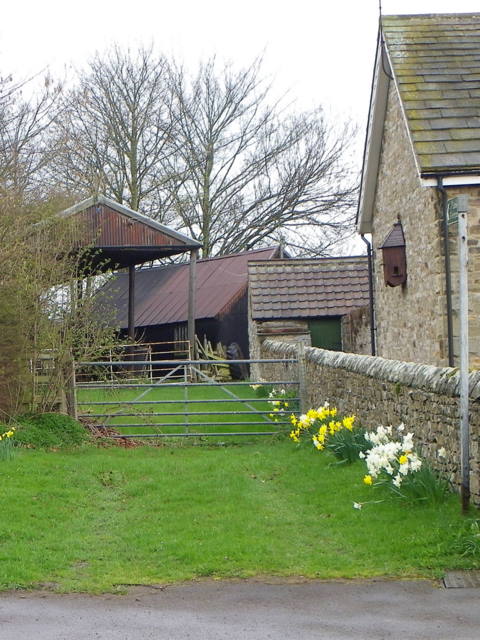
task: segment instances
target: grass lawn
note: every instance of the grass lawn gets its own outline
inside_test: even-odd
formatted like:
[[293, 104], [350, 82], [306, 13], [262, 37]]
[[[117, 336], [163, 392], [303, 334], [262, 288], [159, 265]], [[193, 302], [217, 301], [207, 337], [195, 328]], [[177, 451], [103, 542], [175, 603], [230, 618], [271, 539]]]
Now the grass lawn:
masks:
[[462, 522], [457, 496], [441, 507], [408, 507], [393, 501], [365, 505], [361, 511], [352, 508], [353, 501], [362, 502], [372, 499], [372, 489], [362, 485], [363, 467], [360, 462], [350, 467], [338, 467], [328, 455], [296, 447], [287, 440], [266, 440], [233, 446], [140, 447], [133, 449], [85, 447], [71, 452], [20, 451], [13, 460], [0, 462], [1, 495], [0, 546], [0, 589], [48, 585], [60, 591], [107, 591], [125, 589], [125, 585], [161, 583], [205, 577], [300, 576], [324, 578], [385, 576], [406, 577], [437, 577], [447, 568], [471, 567], [473, 561], [456, 556], [451, 543]]
[[[89, 415], [106, 413], [115, 414], [137, 414], [132, 416], [115, 416], [108, 419], [107, 424], [121, 429], [121, 433], [183, 433], [185, 420], [189, 423], [188, 430], [192, 432], [212, 433], [216, 431], [231, 432], [248, 430], [253, 431], [277, 431], [279, 427], [288, 428], [289, 424], [275, 424], [268, 417], [273, 409], [266, 400], [257, 398], [254, 391], [247, 385], [228, 385], [213, 387], [202, 385], [201, 387], [189, 386], [187, 390], [167, 383], [156, 388], [148, 389], [79, 389], [77, 393], [81, 413]], [[104, 417], [94, 419], [100, 424], [106, 422]], [[122, 427], [123, 424], [139, 423], [134, 427]], [[104, 401], [111, 404], [104, 405], [91, 403]], [[255, 415], [254, 410], [261, 411], [262, 415]], [[282, 419], [288, 423], [288, 413]], [[121, 404], [126, 401], [135, 402], [134, 404]], [[188, 406], [185, 402], [186, 397], [190, 400]], [[185, 412], [196, 414], [185, 416]], [[236, 415], [226, 413], [236, 411]], [[238, 424], [228, 425], [229, 422]], [[232, 398], [232, 394], [239, 398]], [[160, 413], [168, 415], [154, 415]], [[145, 424], [154, 426], [141, 426]]]
[[[128, 416], [116, 415], [107, 419], [100, 417], [91, 419], [100, 424], [105, 423], [120, 430], [122, 434], [184, 433], [184, 421], [189, 423], [188, 432], [212, 433], [218, 431], [229, 433], [241, 431], [277, 431], [282, 428], [289, 429], [289, 411], [283, 417], [283, 424], [272, 422], [269, 418], [272, 408], [265, 399], [259, 399], [249, 385], [190, 386], [186, 389], [169, 384], [163, 384], [157, 388], [145, 389], [140, 388], [122, 389], [97, 389], [79, 388], [76, 397], [81, 404], [79, 408], [82, 414], [137, 414]], [[121, 427], [122, 425], [136, 423], [140, 426]], [[185, 404], [185, 392], [190, 404]], [[107, 402], [111, 404], [103, 405], [94, 402]], [[154, 415], [158, 413], [166, 413], [170, 415]], [[135, 404], [121, 404], [127, 401]], [[199, 414], [185, 416], [185, 412], [192, 414]], [[262, 411], [260, 415], [253, 412]], [[231, 415], [225, 412], [236, 412]], [[234, 400], [233, 395], [239, 398]]]

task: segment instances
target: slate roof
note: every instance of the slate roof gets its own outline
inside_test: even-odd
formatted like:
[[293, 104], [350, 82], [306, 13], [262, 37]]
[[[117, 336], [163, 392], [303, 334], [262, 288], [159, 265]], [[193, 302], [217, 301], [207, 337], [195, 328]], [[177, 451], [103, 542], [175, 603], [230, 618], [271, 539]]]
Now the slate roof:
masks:
[[[182, 263], [137, 270], [135, 278], [135, 326], [142, 327], [187, 321], [188, 313], [189, 263]], [[236, 302], [246, 290], [248, 278], [247, 262], [253, 259], [271, 259], [278, 251], [278, 246], [197, 261], [196, 278], [196, 315], [197, 319], [214, 318], [226, 312], [230, 306]], [[107, 317], [111, 317], [113, 308], [115, 325], [121, 328], [128, 328], [128, 273], [118, 272], [98, 292], [97, 310], [100, 314], [102, 309], [107, 310]]]
[[369, 289], [367, 256], [334, 258], [257, 261], [249, 262], [249, 288], [252, 319], [266, 319], [306, 318], [344, 315], [369, 303]]
[[385, 43], [406, 116], [421, 175], [426, 176], [448, 171], [448, 173], [480, 170], [480, 13], [468, 14], [442, 14], [383, 16], [381, 24]]

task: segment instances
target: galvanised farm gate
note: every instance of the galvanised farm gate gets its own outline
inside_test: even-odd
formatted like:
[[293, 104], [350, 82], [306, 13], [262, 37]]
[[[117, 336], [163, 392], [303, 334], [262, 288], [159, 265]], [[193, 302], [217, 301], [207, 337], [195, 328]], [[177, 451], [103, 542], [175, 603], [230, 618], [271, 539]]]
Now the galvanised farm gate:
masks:
[[[301, 361], [296, 358], [284, 359], [242, 360], [186, 360], [134, 361], [130, 360], [79, 362], [75, 363], [74, 395], [77, 417], [90, 423], [110, 437], [133, 438], [145, 438], [273, 435], [289, 430], [291, 410], [299, 406], [303, 379]], [[247, 380], [226, 381], [222, 376], [226, 369], [247, 368], [251, 364], [278, 364], [287, 362], [292, 365], [292, 380], [273, 380], [259, 385], [267, 390], [274, 389], [289, 401], [275, 404], [267, 397], [258, 397], [254, 391], [258, 386]], [[156, 369], [157, 378], [152, 376], [152, 367]]]

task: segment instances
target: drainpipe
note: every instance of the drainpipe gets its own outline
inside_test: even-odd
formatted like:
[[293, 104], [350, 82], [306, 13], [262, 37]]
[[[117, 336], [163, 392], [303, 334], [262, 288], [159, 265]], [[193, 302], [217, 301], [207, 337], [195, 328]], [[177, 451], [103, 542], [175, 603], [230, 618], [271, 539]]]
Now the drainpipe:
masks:
[[450, 256], [448, 237], [448, 199], [447, 192], [443, 185], [443, 179], [441, 175], [437, 179], [437, 189], [441, 195], [443, 222], [444, 259], [445, 263], [446, 295], [447, 311], [447, 326], [448, 348], [448, 366], [454, 367], [453, 325], [452, 320], [452, 294], [451, 279]]
[[374, 301], [373, 286], [373, 273], [372, 250], [372, 246], [370, 242], [365, 238], [364, 234], [361, 234], [361, 238], [367, 246], [368, 265], [369, 287], [369, 297], [370, 319], [370, 326], [371, 348], [371, 355], [376, 355], [375, 333], [376, 329], [375, 324]]

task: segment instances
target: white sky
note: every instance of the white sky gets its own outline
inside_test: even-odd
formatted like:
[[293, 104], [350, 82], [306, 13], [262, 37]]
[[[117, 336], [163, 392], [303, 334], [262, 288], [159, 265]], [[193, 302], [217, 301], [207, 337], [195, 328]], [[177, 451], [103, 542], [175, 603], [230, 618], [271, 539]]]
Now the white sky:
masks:
[[[152, 44], [161, 52], [174, 55], [188, 66], [211, 55], [245, 66], [263, 52], [265, 75], [270, 76], [277, 94], [289, 93], [289, 99], [296, 102], [299, 109], [307, 109], [322, 105], [330, 118], [344, 120], [347, 115], [359, 124], [357, 155], [360, 164], [367, 117], [378, 21], [378, 0], [155, 0], [85, 0], [73, 3], [66, 0], [9, 0], [2, 5], [0, 29], [0, 75], [13, 74], [19, 80], [48, 68], [53, 75], [68, 79], [72, 66], [81, 66], [96, 51], [102, 51], [114, 43], [133, 48]], [[471, 12], [480, 11], [479, 0], [382, 0], [383, 14]]]
[[[14, 0], [3, 4], [0, 28], [0, 71], [2, 75], [12, 73], [19, 78], [34, 74], [48, 67], [54, 75], [68, 75], [70, 65], [81, 65], [97, 50], [103, 50], [114, 42], [131, 47], [152, 43], [160, 50], [183, 59], [187, 65], [215, 53], [220, 58], [244, 65], [263, 52], [265, 73], [271, 76], [279, 94], [287, 91], [302, 109], [323, 105], [331, 115], [343, 118], [346, 114], [351, 115], [363, 129], [367, 113], [378, 18], [378, 0], [244, 0], [240, 2], [229, 0], [88, 0], [75, 3], [64, 0]], [[383, 14], [480, 11], [478, 0], [382, 0]]]

